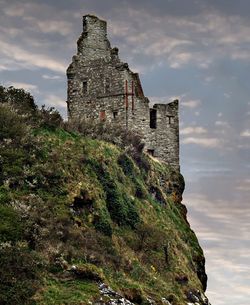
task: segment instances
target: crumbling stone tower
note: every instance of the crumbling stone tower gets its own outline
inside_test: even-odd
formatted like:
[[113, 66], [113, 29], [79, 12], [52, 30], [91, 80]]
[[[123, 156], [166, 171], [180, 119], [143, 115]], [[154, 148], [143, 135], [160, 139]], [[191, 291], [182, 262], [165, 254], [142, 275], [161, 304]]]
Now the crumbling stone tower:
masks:
[[179, 129], [178, 106], [178, 99], [168, 104], [155, 104], [151, 108], [149, 100], [144, 94], [138, 74], [131, 71], [127, 63], [121, 62], [118, 55], [118, 48], [111, 48], [109, 40], [107, 38], [107, 25], [105, 21], [91, 15], [87, 15], [83, 17], [83, 31], [77, 42], [77, 55], [73, 56], [72, 62], [67, 69], [68, 87], [68, 98], [67, 100], [69, 120], [91, 119], [97, 122], [101, 120], [106, 120], [110, 122], [115, 122], [125, 128], [137, 131], [141, 134], [145, 142], [145, 150], [150, 154], [168, 163], [175, 168], [179, 170]]

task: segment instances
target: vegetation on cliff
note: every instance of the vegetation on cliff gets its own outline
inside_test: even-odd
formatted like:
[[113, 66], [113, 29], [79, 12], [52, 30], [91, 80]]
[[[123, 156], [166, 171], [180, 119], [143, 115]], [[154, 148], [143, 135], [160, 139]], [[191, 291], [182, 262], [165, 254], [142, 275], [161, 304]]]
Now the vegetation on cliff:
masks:
[[202, 291], [206, 288], [206, 276], [204, 270], [204, 257], [195, 235], [186, 219], [186, 209], [181, 203], [181, 197], [184, 187], [184, 182], [182, 176], [167, 166], [142, 153], [142, 145], [138, 137], [121, 131], [118, 145], [111, 143], [118, 141], [106, 129], [103, 137], [106, 141], [89, 137], [71, 129], [63, 123], [59, 113], [53, 109], [37, 109], [31, 96], [23, 90], [1, 88], [0, 93], [0, 277], [0, 304], [75, 305], [94, 303], [100, 299], [97, 283], [104, 282], [136, 304], [148, 304], [150, 299], [161, 305], [163, 297], [173, 305], [186, 304], [188, 293], [194, 289]]

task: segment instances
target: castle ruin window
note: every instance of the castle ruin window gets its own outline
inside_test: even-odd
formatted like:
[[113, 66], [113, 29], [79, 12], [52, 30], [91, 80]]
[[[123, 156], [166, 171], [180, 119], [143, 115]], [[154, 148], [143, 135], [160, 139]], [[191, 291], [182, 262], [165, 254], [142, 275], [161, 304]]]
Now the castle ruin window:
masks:
[[118, 111], [113, 111], [113, 119], [115, 120], [116, 119], [118, 115]]
[[100, 121], [105, 121], [106, 119], [106, 114], [105, 110], [101, 110], [103, 111], [100, 111], [99, 115]]
[[157, 110], [155, 109], [150, 109], [150, 128], [155, 129], [157, 128]]
[[154, 156], [155, 150], [153, 149], [147, 149], [147, 153], [152, 156]]
[[86, 95], [88, 92], [88, 84], [87, 80], [84, 80], [82, 83], [82, 91], [83, 95]]
[[68, 80], [74, 79], [74, 75], [75, 74], [71, 73], [68, 72], [67, 74]]
[[167, 115], [167, 122], [170, 126], [171, 125], [174, 123], [174, 116]]

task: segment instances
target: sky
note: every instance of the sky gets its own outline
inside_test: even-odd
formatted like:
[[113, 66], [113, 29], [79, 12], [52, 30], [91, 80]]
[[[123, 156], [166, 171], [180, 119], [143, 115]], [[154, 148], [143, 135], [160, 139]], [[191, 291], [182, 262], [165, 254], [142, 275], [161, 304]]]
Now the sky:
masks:
[[196, 233], [205, 252], [208, 281], [207, 295], [213, 305], [249, 305], [250, 293], [250, 175], [250, 0], [244, 0], [116, 0], [42, 0], [0, 0], [0, 84], [25, 89], [31, 92], [39, 105], [55, 106], [66, 118], [66, 80], [65, 71], [76, 51], [76, 42], [82, 31], [82, 16], [86, 14], [94, 14], [108, 21], [108, 36], [113, 46], [117, 46], [120, 51], [120, 57], [124, 62], [128, 62], [132, 71], [139, 72], [145, 94], [154, 102], [169, 102], [176, 98], [180, 99], [180, 118], [181, 170], [186, 182], [184, 201], [188, 209], [188, 219]]

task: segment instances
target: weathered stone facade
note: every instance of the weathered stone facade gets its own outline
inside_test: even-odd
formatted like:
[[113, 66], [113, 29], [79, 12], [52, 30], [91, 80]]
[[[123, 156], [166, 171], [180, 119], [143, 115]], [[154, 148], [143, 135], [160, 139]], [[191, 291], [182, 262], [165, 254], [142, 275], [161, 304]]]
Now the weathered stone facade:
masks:
[[77, 43], [77, 55], [73, 56], [73, 60], [67, 70], [68, 84], [68, 114], [69, 120], [74, 119], [79, 119], [106, 120], [110, 122], [115, 122], [126, 128], [134, 130], [141, 134], [145, 142], [145, 150], [149, 153], [163, 161], [168, 163], [179, 170], [179, 129], [178, 106], [178, 99], [168, 104], [155, 104], [151, 109], [149, 100], [144, 95], [138, 74], [133, 72], [129, 69], [128, 64], [120, 61], [117, 48], [111, 48], [109, 40], [107, 38], [107, 28], [106, 21], [101, 20], [95, 16], [89, 15], [83, 16], [83, 31]]

